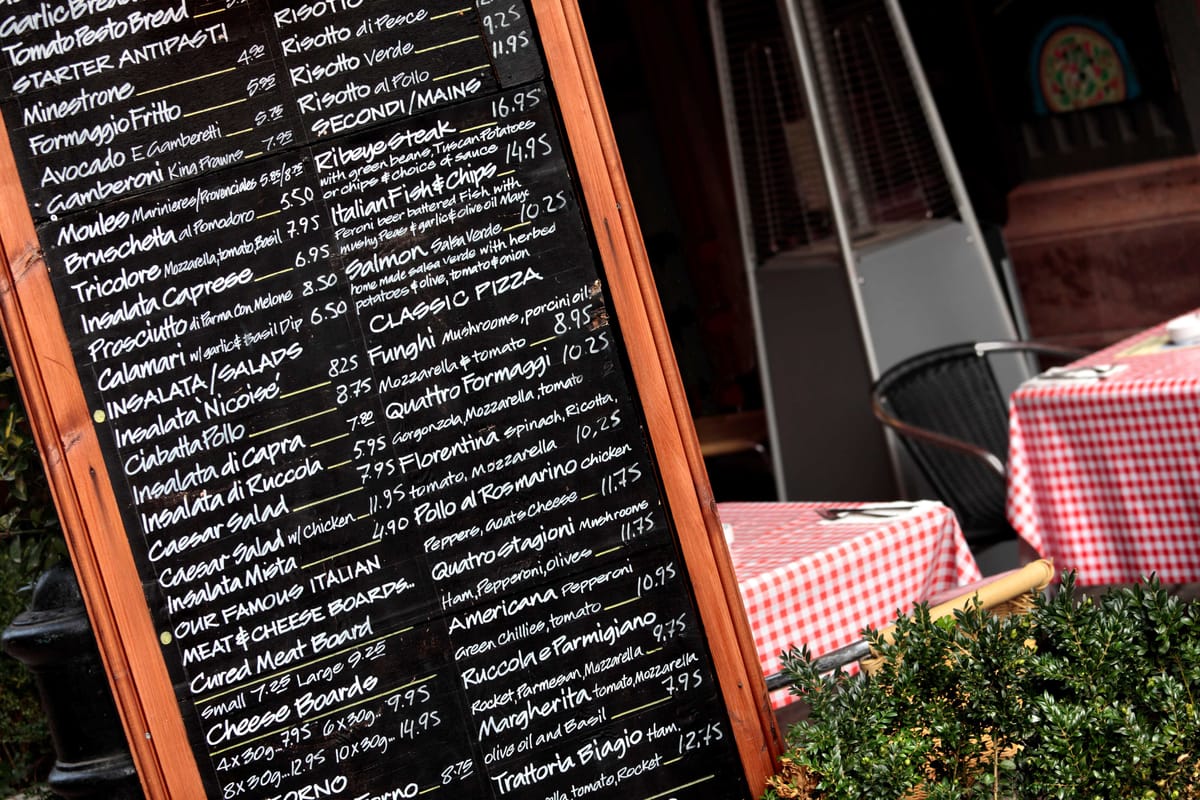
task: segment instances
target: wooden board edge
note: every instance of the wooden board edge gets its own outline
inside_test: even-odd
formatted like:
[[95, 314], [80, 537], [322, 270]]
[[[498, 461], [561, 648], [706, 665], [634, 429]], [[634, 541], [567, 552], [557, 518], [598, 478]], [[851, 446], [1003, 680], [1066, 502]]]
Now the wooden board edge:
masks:
[[549, 69], [602, 259], [627, 349], [640, 357], [630, 359], [635, 380], [696, 595], [751, 790], [760, 795], [782, 746], [720, 526], [654, 285], [586, 39], [577, 0], [532, 0]]
[[[676, 363], [668, 329], [614, 133], [605, 112], [594, 116], [627, 237], [636, 277], [644, 299], [644, 307], [659, 354], [667, 390], [671, 399], [697, 499], [730, 607], [736, 612], [734, 620], [744, 661], [749, 665], [759, 665], [758, 653], [717, 509], [683, 382]], [[602, 90], [593, 64], [577, 3], [572, 3], [573, 17], [568, 17], [581, 60], [585, 58], [588, 68], [583, 72], [592, 107], [604, 108]], [[759, 711], [764, 728], [778, 753], [782, 752], [783, 745], [767, 691], [765, 678], [756, 667], [750, 678], [759, 701]]]
[[201, 782], [149, 612], [132, 553], [78, 377], [16, 165], [5, 123], [0, 119], [0, 310], [8, 350], [59, 514], [60, 521], [115, 702], [145, 794], [150, 799], [197, 797]]

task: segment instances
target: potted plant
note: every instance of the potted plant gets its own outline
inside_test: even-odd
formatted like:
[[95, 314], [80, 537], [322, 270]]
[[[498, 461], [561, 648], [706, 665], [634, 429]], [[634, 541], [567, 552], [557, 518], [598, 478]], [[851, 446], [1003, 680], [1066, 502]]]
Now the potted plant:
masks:
[[792, 726], [779, 771], [764, 794], [766, 799], [1002, 798], [1040, 800], [1051, 798], [1200, 798], [1200, 603], [1180, 601], [1155, 581], [1110, 591], [1098, 599], [1074, 597], [1072, 575], [1065, 575], [1060, 589], [1050, 597], [1038, 596], [1028, 613], [998, 618], [976, 605], [934, 622], [925, 606], [897, 620], [890, 643], [874, 631], [866, 634], [881, 662], [871, 675], [817, 674], [806, 648], [787, 653], [783, 662], [797, 692], [812, 708], [807, 720]]

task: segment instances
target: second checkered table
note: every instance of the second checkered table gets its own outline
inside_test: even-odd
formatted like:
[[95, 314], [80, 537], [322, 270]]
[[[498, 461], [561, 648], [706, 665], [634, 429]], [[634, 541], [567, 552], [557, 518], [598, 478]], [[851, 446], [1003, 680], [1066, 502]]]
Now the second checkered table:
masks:
[[[1200, 346], [1175, 346], [1168, 341], [1163, 324], [1078, 361], [1061, 372], [1035, 377], [1018, 388], [1011, 398], [1008, 509], [1009, 520], [1022, 538], [1060, 570], [1075, 570], [1080, 585], [1134, 582], [1154, 571], [1164, 583], [1200, 582]], [[1098, 373], [1079, 368], [1101, 366]]]
[[[731, 554], [764, 675], [779, 671], [781, 651], [807, 644], [812, 655], [821, 655], [859, 640], [862, 628], [888, 626], [898, 610], [908, 611], [914, 602], [927, 599], [932, 594], [980, 579], [980, 574], [952, 511], [938, 503], [924, 502], [892, 517], [851, 516], [832, 521], [821, 519], [817, 509], [856, 505], [839, 503], [723, 503], [718, 506], [720, 518], [732, 533]], [[777, 709], [791, 701], [785, 689], [774, 693], [771, 701]]]

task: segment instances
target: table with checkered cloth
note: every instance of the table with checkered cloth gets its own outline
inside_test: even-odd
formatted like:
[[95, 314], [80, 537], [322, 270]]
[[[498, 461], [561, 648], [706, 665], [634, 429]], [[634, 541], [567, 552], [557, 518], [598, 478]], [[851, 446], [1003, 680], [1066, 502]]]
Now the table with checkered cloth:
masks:
[[[764, 675], [781, 670], [780, 652], [806, 644], [815, 657], [860, 640], [864, 627], [882, 628], [894, 621], [897, 610], [910, 611], [912, 604], [942, 590], [978, 580], [981, 575], [952, 512], [940, 503], [922, 502], [911, 510], [890, 518], [853, 517], [834, 521], [822, 520], [816, 512], [818, 508], [862, 505], [842, 503], [719, 503], [720, 520], [732, 534], [730, 552]], [[772, 706], [781, 708], [793, 699], [785, 689], [772, 693]]]
[[1118, 370], [1100, 379], [1031, 379], [1020, 386], [1010, 400], [1008, 518], [1019, 535], [1042, 556], [1053, 560], [1056, 570], [1076, 570], [1079, 585], [1133, 582], [1154, 571], [1164, 583], [1200, 582], [1200, 347], [1169, 345], [1163, 324], [1081, 359], [1072, 366], [1115, 365]]

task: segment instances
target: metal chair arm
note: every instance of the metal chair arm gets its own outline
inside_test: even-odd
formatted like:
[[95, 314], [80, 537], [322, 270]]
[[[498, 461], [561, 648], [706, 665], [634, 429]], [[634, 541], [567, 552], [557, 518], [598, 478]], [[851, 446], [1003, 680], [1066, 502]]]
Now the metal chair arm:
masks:
[[[1005, 460], [993, 452], [967, 441], [903, 421], [895, 417], [884, 408], [878, 386], [872, 391], [872, 409], [875, 417], [886, 426], [900, 434], [978, 459], [1002, 479], [1007, 476]], [[1060, 359], [1073, 360], [1087, 356], [1087, 351], [1072, 347], [1047, 343], [1023, 341], [986, 341], [973, 344], [976, 355], [982, 358], [998, 353], [1006, 353], [1053, 356]]]
[[889, 414], [882, 406], [878, 397], [872, 397], [872, 409], [875, 416], [881, 423], [903, 435], [927, 441], [933, 444], [979, 459], [1003, 479], [1006, 475], [1005, 462], [996, 455], [986, 449], [965, 441], [941, 433], [904, 422]]
[[993, 353], [1003, 352], [1024, 353], [1053, 356], [1068, 360], [1076, 360], [1090, 354], [1088, 350], [1070, 346], [1030, 341], [986, 341], [975, 344], [976, 353], [981, 356]]

